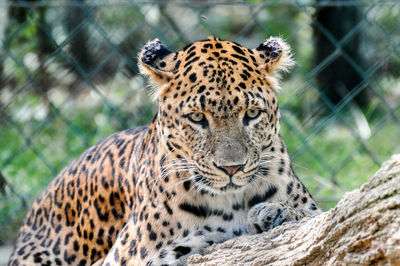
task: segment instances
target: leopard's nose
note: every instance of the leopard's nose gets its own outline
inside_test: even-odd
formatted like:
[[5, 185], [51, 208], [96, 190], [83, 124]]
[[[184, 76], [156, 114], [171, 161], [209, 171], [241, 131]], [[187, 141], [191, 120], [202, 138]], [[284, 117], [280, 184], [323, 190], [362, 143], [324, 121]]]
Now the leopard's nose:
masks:
[[227, 175], [232, 176], [240, 170], [244, 165], [245, 164], [240, 164], [242, 165], [225, 166], [217, 166], [217, 168], [218, 168], [226, 173]]

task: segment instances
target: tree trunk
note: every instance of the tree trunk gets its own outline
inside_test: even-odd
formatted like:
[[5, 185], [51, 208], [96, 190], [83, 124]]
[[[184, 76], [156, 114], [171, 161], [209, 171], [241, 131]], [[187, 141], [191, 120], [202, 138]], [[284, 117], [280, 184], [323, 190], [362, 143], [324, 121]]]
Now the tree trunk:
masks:
[[[364, 80], [363, 76], [359, 73], [357, 67], [363, 71], [364, 67], [364, 60], [361, 45], [361, 30], [356, 27], [363, 19], [361, 6], [353, 5], [355, 1], [349, 0], [345, 1], [341, 0], [333, 0], [330, 5], [323, 6], [316, 10], [315, 19], [312, 24], [314, 29], [315, 51], [314, 53], [316, 66], [320, 64], [329, 57], [333, 55], [338, 48], [334, 42], [342, 42], [340, 46], [341, 51], [346, 52], [351, 59], [358, 67], [353, 66], [350, 60], [340, 53], [327, 65], [326, 65], [316, 77], [318, 81], [320, 88], [326, 95], [329, 100], [335, 105], [340, 103]], [[360, 107], [364, 108], [368, 107], [370, 103], [368, 100], [367, 88], [364, 88], [356, 95], [354, 99]], [[336, 7], [335, 3], [341, 3], [344, 5]], [[327, 1], [319, 0], [322, 3]], [[342, 3], [348, 3], [350, 5], [346, 5]]]
[[190, 265], [318, 265], [400, 265], [400, 154], [393, 156], [389, 161], [385, 162], [380, 170], [365, 184], [361, 188], [345, 194], [336, 207], [313, 218], [308, 218], [296, 223], [287, 223], [272, 230], [261, 234], [236, 238], [218, 245], [211, 246], [204, 255], [195, 255], [188, 259]]
[[[79, 66], [81, 68], [86, 72], [90, 72], [94, 66], [94, 62], [91, 60], [94, 56], [92, 53], [93, 48], [90, 48], [88, 27], [84, 21], [87, 17], [87, 14], [83, 11], [86, 9], [88, 13], [93, 12], [89, 7], [85, 5], [85, 0], [78, 0], [72, 5], [67, 7], [65, 14], [66, 16], [65, 20], [65, 24], [68, 34], [70, 34], [75, 31], [77, 31], [69, 40], [69, 50], [73, 58]], [[73, 71], [80, 71], [74, 68]]]

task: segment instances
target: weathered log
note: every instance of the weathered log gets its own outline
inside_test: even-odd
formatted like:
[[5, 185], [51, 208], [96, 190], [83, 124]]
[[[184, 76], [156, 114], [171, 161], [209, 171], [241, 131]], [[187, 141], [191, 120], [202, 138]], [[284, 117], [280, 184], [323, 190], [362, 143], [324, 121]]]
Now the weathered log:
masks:
[[392, 156], [390, 160], [384, 163], [379, 171], [366, 183], [359, 189], [346, 193], [337, 206], [313, 218], [308, 218], [296, 223], [286, 223], [270, 231], [260, 234], [236, 238], [220, 244], [211, 246], [203, 255], [194, 255], [189, 258], [189, 265], [400, 265], [400, 154]]

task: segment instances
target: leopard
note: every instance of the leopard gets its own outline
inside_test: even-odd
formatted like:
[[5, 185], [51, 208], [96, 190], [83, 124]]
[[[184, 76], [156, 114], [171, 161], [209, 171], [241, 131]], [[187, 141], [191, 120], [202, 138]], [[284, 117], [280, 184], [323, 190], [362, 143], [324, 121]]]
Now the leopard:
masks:
[[158, 103], [156, 113], [150, 124], [116, 133], [98, 142], [60, 172], [33, 204], [20, 230], [8, 265], [185, 265], [190, 255], [203, 253], [206, 247], [243, 235], [261, 233], [286, 223], [295, 223], [303, 218], [318, 215], [321, 211], [305, 186], [294, 173], [288, 150], [280, 134], [280, 113], [278, 107], [277, 95], [281, 88], [281, 75], [289, 70], [294, 64], [290, 46], [280, 37], [269, 37], [255, 48], [249, 49], [235, 42], [227, 41], [211, 36], [204, 40], [194, 42], [175, 52], [171, 51], [158, 39], [148, 42], [139, 53], [138, 66], [141, 74], [147, 77], [152, 97]]

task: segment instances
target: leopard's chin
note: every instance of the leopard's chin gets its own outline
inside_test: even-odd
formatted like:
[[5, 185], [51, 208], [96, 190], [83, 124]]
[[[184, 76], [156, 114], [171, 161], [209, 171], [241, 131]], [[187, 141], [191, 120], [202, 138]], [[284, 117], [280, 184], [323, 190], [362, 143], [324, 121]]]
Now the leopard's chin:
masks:
[[229, 191], [238, 190], [242, 188], [243, 188], [243, 186], [237, 185], [231, 182], [226, 185], [226, 186], [219, 188], [219, 190], [224, 192]]

